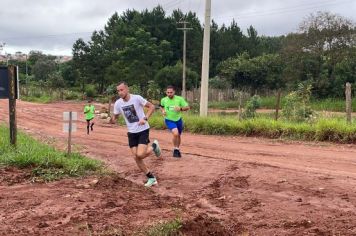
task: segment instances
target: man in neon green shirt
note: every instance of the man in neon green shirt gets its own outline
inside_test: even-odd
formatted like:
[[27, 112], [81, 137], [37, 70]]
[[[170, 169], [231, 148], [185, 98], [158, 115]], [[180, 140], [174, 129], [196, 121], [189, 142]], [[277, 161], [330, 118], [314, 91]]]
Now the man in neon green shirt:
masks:
[[87, 122], [87, 133], [89, 136], [89, 130], [93, 131], [93, 128], [94, 124], [93, 120], [95, 116], [95, 108], [93, 104], [92, 105], [92, 100], [88, 100], [88, 103], [85, 105], [84, 110], [85, 118]]
[[183, 123], [181, 115], [182, 111], [188, 111], [190, 108], [188, 104], [183, 97], [175, 95], [175, 88], [172, 86], [168, 86], [166, 90], [166, 94], [167, 96], [161, 99], [160, 107], [161, 111], [165, 118], [165, 123], [168, 129], [172, 131], [173, 137], [173, 146], [174, 144], [173, 157], [181, 158], [181, 153], [179, 148], [181, 143], [181, 136], [183, 129]]

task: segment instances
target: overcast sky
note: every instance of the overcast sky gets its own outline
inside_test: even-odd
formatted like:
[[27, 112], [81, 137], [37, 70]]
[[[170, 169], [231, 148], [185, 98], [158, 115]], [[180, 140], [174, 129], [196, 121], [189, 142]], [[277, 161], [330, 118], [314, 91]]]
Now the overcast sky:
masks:
[[[31, 50], [38, 50], [57, 55], [71, 55], [71, 48], [76, 39], [81, 38], [89, 40], [92, 31], [103, 29], [109, 17], [115, 12], [121, 13], [127, 9], [143, 10], [147, 8], [151, 9], [159, 4], [170, 14], [173, 9], [181, 8], [185, 13], [190, 10], [196, 12], [202, 23], [204, 14], [205, 0], [57, 0], [0, 0], [0, 43], [7, 43], [1, 53], [12, 53], [19, 51], [27, 53]], [[344, 16], [356, 22], [356, 0], [212, 0], [212, 18], [220, 25], [224, 23], [229, 24], [233, 18], [243, 30], [252, 24], [257, 30], [259, 35], [280, 35], [295, 31], [305, 16], [318, 11], [328, 11]]]

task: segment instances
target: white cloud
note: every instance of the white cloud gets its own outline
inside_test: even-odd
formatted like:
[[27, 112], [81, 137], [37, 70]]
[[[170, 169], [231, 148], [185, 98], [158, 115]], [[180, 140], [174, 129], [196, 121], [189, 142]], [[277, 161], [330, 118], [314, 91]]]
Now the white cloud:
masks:
[[[47, 53], [62, 54], [70, 54], [72, 45], [79, 37], [89, 39], [91, 31], [102, 29], [111, 15], [116, 11], [121, 13], [127, 9], [134, 9], [141, 10], [154, 7], [161, 4], [169, 15], [173, 9], [180, 8], [184, 11], [193, 10], [203, 22], [205, 0], [64, 0], [60, 1], [46, 0], [1, 0], [0, 13], [0, 42], [6, 42], [5, 51], [10, 52], [18, 51], [41, 50]], [[239, 0], [212, 0], [212, 18], [220, 25], [224, 23], [229, 24], [234, 17], [243, 30], [252, 25], [256, 28], [259, 34], [270, 35], [286, 34], [296, 30], [298, 25], [306, 15], [319, 10], [327, 10], [349, 18], [355, 21], [356, 0], [251, 0], [247, 1]]]

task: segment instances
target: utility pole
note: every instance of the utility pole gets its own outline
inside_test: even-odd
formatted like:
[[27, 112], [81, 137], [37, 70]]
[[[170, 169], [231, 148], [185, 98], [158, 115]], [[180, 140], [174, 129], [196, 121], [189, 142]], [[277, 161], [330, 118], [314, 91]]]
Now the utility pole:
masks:
[[211, 0], [206, 0], [205, 19], [204, 35], [203, 50], [202, 66], [201, 85], [200, 107], [200, 116], [203, 117], [207, 116], [208, 110], [208, 94], [209, 72], [209, 65], [210, 43], [210, 30], [211, 8]]
[[25, 77], [26, 83], [26, 87], [28, 84], [28, 56], [26, 53], [26, 79]]
[[187, 28], [187, 24], [190, 23], [183, 20], [178, 23], [183, 24], [183, 28], [178, 28], [178, 30], [182, 30], [184, 35], [183, 46], [183, 67], [182, 84], [182, 97], [186, 99], [186, 34], [188, 30], [192, 30], [192, 28]]

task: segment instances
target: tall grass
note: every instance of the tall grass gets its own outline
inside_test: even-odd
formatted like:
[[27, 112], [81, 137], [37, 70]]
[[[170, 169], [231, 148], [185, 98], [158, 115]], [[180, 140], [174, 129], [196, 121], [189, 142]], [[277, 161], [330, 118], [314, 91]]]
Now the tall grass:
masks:
[[29, 102], [44, 103], [48, 103], [56, 101], [65, 100], [79, 100], [83, 99], [83, 95], [81, 92], [72, 90], [62, 89], [64, 90], [58, 89], [51, 89], [44, 87], [43, 86], [40, 90], [38, 86], [24, 85], [21, 89], [20, 94], [21, 100], [27, 101]]
[[145, 235], [150, 236], [175, 236], [180, 235], [179, 233], [182, 226], [182, 220], [178, 218], [177, 218], [170, 221], [161, 222], [157, 224], [152, 226], [149, 228], [145, 230]]
[[[348, 125], [344, 119], [335, 118], [327, 119], [321, 119], [313, 123], [303, 123], [291, 122], [282, 120], [276, 121], [265, 116], [254, 118], [256, 119], [243, 120], [239, 121], [237, 117], [225, 116], [211, 116], [203, 118], [196, 115], [185, 114], [183, 118], [185, 125], [185, 130], [189, 132], [194, 133], [213, 135], [228, 135], [249, 136], [253, 136], [271, 138], [277, 138], [301, 140], [312, 141], [328, 141], [342, 143], [356, 143], [356, 119], [352, 125]], [[165, 127], [162, 116], [156, 115], [150, 118], [150, 126], [157, 129], [164, 129]]]
[[[345, 100], [338, 98], [328, 98], [324, 99], [313, 99], [311, 102], [311, 106], [313, 110], [320, 111], [345, 112], [346, 108]], [[238, 109], [239, 104], [238, 101], [224, 101], [220, 102], [210, 102], [209, 104], [209, 108], [216, 109]], [[271, 97], [261, 97], [261, 108], [266, 109], [275, 109], [276, 105], [276, 97], [275, 97], [269, 96]], [[352, 110], [356, 112], [356, 99], [355, 97], [352, 101]], [[285, 101], [285, 100], [282, 96], [281, 101], [281, 108]], [[244, 106], [244, 104], [241, 105]]]
[[20, 168], [32, 168], [32, 173], [35, 177], [39, 177], [45, 180], [53, 180], [65, 177], [76, 177], [94, 173], [94, 172], [99, 173], [102, 169], [102, 164], [98, 161], [84, 157], [78, 154], [74, 154], [69, 157], [66, 156], [64, 152], [57, 151], [54, 148], [39, 142], [27, 135], [22, 133], [18, 133], [17, 149], [13, 148], [9, 143], [9, 129], [0, 124], [0, 166], [12, 166]]

